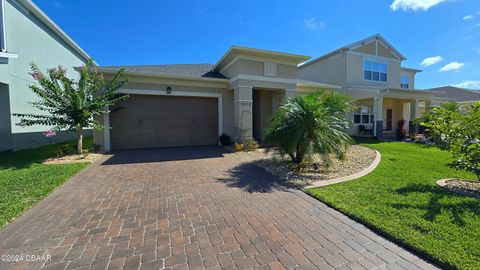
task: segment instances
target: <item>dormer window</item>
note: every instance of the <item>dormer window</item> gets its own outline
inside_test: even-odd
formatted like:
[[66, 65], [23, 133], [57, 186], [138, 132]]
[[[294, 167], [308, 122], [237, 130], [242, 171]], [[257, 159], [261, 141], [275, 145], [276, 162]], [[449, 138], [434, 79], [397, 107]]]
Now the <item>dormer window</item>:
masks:
[[410, 88], [409, 85], [409, 75], [401, 75], [400, 78], [400, 88], [408, 89]]
[[7, 51], [6, 44], [6, 35], [5, 16], [5, 4], [4, 0], [0, 0], [0, 52], [5, 52]]
[[364, 63], [364, 80], [375, 81], [383, 82], [387, 82], [387, 77], [388, 66], [387, 64], [369, 60], [365, 60]]

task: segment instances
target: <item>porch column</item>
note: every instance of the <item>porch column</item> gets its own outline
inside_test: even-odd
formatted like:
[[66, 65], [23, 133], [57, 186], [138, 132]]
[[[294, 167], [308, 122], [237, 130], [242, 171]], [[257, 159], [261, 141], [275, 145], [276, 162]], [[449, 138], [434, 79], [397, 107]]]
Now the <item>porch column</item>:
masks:
[[285, 89], [285, 100], [296, 95], [297, 93], [296, 89]]
[[383, 136], [383, 96], [379, 96], [381, 97], [374, 97], [374, 116], [375, 120], [374, 131], [374, 137], [381, 139]]
[[234, 127], [245, 131], [245, 136], [251, 138], [253, 130], [253, 123], [252, 118], [253, 114], [252, 107], [253, 100], [252, 98], [253, 86], [236, 86], [234, 89]]
[[416, 133], [418, 130], [418, 126], [417, 126], [413, 124], [413, 120], [419, 117], [419, 113], [418, 106], [419, 100], [417, 99], [413, 100], [412, 101], [410, 107], [410, 115], [412, 123], [410, 126], [413, 129], [409, 132], [412, 133]]

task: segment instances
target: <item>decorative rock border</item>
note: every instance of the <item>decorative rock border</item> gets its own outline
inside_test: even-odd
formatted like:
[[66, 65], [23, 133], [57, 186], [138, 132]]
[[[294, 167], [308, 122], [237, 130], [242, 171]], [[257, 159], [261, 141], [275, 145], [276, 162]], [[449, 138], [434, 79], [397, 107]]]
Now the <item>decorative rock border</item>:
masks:
[[449, 178], [445, 179], [441, 179], [437, 181], [436, 182], [437, 186], [438, 186], [446, 190], [462, 195], [476, 198], [480, 199], [480, 195], [479, 194], [475, 192], [462, 189], [458, 188], [453, 188], [449, 187], [447, 181], [452, 180], [461, 180], [463, 179], [455, 178]]
[[381, 153], [374, 149], [376, 156], [374, 160], [369, 166], [362, 170], [356, 173], [346, 176], [336, 178], [327, 180], [322, 180], [302, 188], [303, 190], [320, 187], [339, 183], [357, 179], [366, 175], [373, 171], [378, 165], [380, 163], [381, 157]]

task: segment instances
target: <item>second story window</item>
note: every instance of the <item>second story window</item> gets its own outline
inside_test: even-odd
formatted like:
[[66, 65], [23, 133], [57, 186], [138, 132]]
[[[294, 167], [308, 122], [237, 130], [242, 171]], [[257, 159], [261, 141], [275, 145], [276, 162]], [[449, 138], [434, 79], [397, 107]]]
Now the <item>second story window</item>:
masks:
[[410, 84], [409, 83], [409, 75], [401, 75], [400, 78], [400, 87], [403, 88], [408, 89]]
[[387, 72], [388, 68], [387, 64], [368, 60], [364, 60], [364, 80], [375, 81], [383, 82], [387, 82]]

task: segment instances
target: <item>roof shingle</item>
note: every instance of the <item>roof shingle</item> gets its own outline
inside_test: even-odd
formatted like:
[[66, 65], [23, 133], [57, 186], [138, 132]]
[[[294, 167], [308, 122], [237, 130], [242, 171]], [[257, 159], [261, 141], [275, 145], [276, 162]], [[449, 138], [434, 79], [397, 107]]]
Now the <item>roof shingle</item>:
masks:
[[445, 87], [440, 87], [428, 89], [428, 91], [433, 91], [438, 92], [435, 97], [445, 98], [449, 99], [453, 101], [461, 102], [466, 101], [475, 101], [480, 100], [480, 91], [477, 92], [474, 90], [467, 89], [450, 86], [443, 86]]
[[197, 77], [227, 79], [222, 73], [216, 72], [212, 70], [214, 65], [210, 64], [174, 64], [170, 65], [140, 65], [118, 66], [98, 66], [99, 70], [104, 71], [118, 72], [123, 67], [127, 73], [139, 73], [157, 75], [170, 75], [174, 76]]

